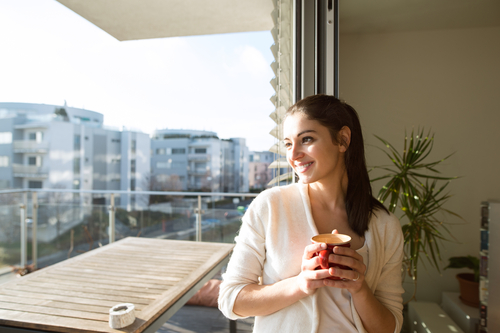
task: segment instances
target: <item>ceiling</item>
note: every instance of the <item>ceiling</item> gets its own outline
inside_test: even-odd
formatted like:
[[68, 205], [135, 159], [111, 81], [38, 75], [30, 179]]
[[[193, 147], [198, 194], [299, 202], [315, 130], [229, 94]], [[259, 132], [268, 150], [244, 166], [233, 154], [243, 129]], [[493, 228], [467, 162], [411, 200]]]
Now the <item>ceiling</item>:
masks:
[[186, 36], [271, 30], [273, 26], [271, 15], [273, 8], [273, 0], [56, 0], [120, 41], [181, 36]]
[[[120, 41], [156, 38], [271, 30], [273, 23], [270, 15], [273, 9], [273, 0], [56, 0], [111, 35]], [[340, 0], [340, 33], [370, 33], [423, 30], [467, 28], [500, 26], [500, 0], [346, 0]]]

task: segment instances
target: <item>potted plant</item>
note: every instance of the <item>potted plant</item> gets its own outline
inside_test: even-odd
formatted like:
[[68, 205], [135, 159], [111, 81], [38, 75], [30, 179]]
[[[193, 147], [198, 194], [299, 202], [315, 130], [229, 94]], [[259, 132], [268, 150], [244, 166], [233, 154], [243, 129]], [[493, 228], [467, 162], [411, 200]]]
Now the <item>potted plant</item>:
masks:
[[392, 213], [399, 212], [404, 238], [404, 257], [403, 266], [406, 272], [413, 282], [414, 286], [413, 294], [408, 302], [415, 298], [417, 288], [418, 264], [422, 253], [431, 265], [440, 271], [440, 241], [447, 240], [452, 236], [445, 223], [442, 212], [459, 217], [458, 215], [450, 211], [443, 206], [451, 196], [445, 190], [450, 181], [458, 177], [442, 177], [437, 169], [438, 165], [449, 158], [452, 154], [436, 161], [428, 162], [427, 159], [432, 150], [434, 142], [434, 135], [429, 132], [425, 135], [423, 129], [416, 132], [412, 131], [409, 137], [405, 134], [403, 151], [400, 153], [395, 147], [385, 140], [376, 136], [384, 145], [384, 149], [380, 148], [390, 160], [390, 165], [375, 166], [371, 169], [381, 169], [386, 173], [371, 180], [373, 182], [386, 179], [387, 183], [380, 189], [377, 197]]
[[472, 256], [459, 256], [449, 258], [449, 265], [444, 269], [453, 268], [468, 268], [473, 270], [473, 273], [460, 273], [456, 275], [459, 282], [460, 294], [460, 299], [464, 304], [475, 307], [479, 307], [479, 277], [480, 263], [479, 258]]

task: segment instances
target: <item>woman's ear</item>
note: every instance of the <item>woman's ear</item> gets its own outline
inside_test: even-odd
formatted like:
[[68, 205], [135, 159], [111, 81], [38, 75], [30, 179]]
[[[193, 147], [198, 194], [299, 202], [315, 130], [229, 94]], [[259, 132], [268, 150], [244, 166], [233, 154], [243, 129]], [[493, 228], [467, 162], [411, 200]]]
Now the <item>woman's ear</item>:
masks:
[[349, 127], [345, 126], [343, 126], [338, 133], [339, 141], [338, 139], [339, 144], [339, 148], [341, 153], [345, 153], [347, 150], [350, 144], [351, 136], [351, 131]]

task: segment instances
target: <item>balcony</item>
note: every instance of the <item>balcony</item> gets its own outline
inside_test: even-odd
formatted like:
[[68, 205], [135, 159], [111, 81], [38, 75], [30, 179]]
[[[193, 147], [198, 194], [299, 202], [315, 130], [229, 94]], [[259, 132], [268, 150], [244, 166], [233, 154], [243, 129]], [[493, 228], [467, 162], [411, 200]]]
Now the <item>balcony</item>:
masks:
[[[225, 214], [229, 212], [237, 212], [237, 206], [249, 204], [257, 194], [251, 193], [212, 193], [100, 191], [54, 190], [36, 189], [38, 190], [0, 190], [0, 284], [16, 277], [10, 272], [13, 266], [22, 267], [33, 264], [37, 267], [46, 267], [101, 247], [107, 244], [129, 236], [211, 242], [233, 243], [241, 224], [241, 214]], [[175, 332], [229, 332], [229, 321], [215, 308], [196, 306], [185, 306], [159, 329], [156, 333]], [[253, 318], [237, 322], [237, 332], [251, 332]], [[237, 204], [233, 204], [233, 197], [242, 200]]]
[[188, 154], [188, 160], [191, 161], [210, 161], [210, 154]]
[[28, 140], [17, 140], [13, 141], [13, 147], [14, 153], [47, 153], [48, 151], [49, 146], [48, 142], [39, 142]]
[[39, 166], [29, 165], [17, 164], [13, 164], [12, 166], [14, 177], [23, 178], [47, 178], [48, 176], [48, 172], [45, 167]]

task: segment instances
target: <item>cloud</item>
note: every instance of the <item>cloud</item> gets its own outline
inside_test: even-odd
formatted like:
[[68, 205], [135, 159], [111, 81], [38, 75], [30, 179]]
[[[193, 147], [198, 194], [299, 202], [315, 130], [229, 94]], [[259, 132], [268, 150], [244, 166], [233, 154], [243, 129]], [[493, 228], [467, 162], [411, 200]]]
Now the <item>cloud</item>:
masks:
[[239, 46], [231, 55], [226, 58], [225, 70], [226, 69], [229, 75], [234, 76], [245, 74], [249, 74], [253, 78], [261, 78], [265, 76], [269, 76], [271, 71], [270, 66], [261, 51], [250, 45]]

